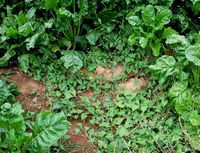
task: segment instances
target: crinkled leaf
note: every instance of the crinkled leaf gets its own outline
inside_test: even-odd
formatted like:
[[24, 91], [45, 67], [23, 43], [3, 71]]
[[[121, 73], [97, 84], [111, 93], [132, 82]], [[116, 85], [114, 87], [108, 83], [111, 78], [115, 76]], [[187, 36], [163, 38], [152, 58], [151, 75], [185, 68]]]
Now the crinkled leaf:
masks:
[[29, 55], [28, 54], [24, 54], [20, 56], [19, 55], [18, 59], [20, 66], [21, 70], [25, 72], [26, 74], [28, 72], [29, 66], [29, 61], [30, 63], [29, 59]]
[[19, 33], [25, 37], [26, 37], [32, 33], [34, 29], [33, 28], [30, 22], [27, 22], [27, 23], [19, 27], [18, 32], [19, 30]]
[[12, 27], [11, 27], [7, 29], [6, 32], [6, 36], [12, 38], [17, 38], [19, 36], [19, 32], [15, 29]]
[[186, 98], [191, 96], [191, 92], [188, 88], [188, 82], [186, 81], [182, 81], [184, 82], [175, 82], [170, 89], [168, 94], [170, 98], [174, 98], [176, 100], [174, 101], [180, 102], [184, 101]]
[[12, 105], [9, 103], [5, 103], [1, 106], [0, 117], [0, 130], [1, 130], [5, 131], [9, 129], [14, 129], [19, 133], [25, 131], [25, 124], [24, 119], [22, 113], [24, 112], [20, 104], [18, 103], [16, 103]]
[[100, 35], [100, 33], [94, 30], [92, 30], [88, 32], [86, 36], [87, 39], [91, 45], [95, 45], [97, 40], [99, 39]]
[[36, 11], [36, 8], [32, 7], [28, 10], [28, 11], [25, 16], [27, 20], [31, 20], [35, 15]]
[[200, 66], [200, 45], [192, 46], [194, 45], [190, 46], [186, 49], [185, 54], [186, 58], [193, 63], [198, 66]]
[[70, 18], [75, 18], [74, 14], [73, 14], [68, 10], [67, 10], [63, 7], [60, 8], [56, 11], [58, 12], [56, 12], [58, 17], [62, 17], [62, 16]]
[[31, 141], [25, 146], [29, 149], [32, 150], [32, 149], [36, 152], [44, 152], [50, 147], [57, 142], [58, 139], [65, 135], [69, 124], [67, 121], [65, 114], [63, 112], [55, 114], [53, 114], [49, 111], [45, 111], [37, 115], [33, 130], [33, 135]]
[[150, 65], [149, 67], [153, 72], [155, 76], [158, 76], [156, 77], [161, 80], [160, 81], [161, 84], [165, 82], [168, 76], [170, 76], [176, 73], [177, 71], [177, 69], [175, 67], [176, 62], [174, 58], [175, 57], [169, 56], [164, 55], [162, 56], [156, 60], [156, 64], [154, 65]]
[[155, 10], [153, 6], [151, 5], [147, 5], [144, 9], [142, 13], [142, 18], [144, 22], [145, 25], [150, 26], [154, 26], [155, 22]]
[[129, 133], [129, 131], [123, 126], [121, 127], [117, 130], [117, 135], [118, 133], [120, 137], [123, 137], [128, 135]]
[[64, 63], [65, 68], [68, 69], [71, 67], [75, 68], [74, 69], [74, 71], [78, 71], [83, 65], [83, 63], [79, 56], [74, 52], [67, 52], [61, 57], [61, 61], [65, 62]]
[[169, 23], [171, 18], [172, 18], [172, 14], [171, 10], [167, 9], [163, 9], [165, 10], [159, 10], [161, 11], [157, 13], [156, 16], [156, 26], [158, 29], [163, 28], [163, 26]]
[[26, 39], [25, 42], [27, 42], [26, 46], [29, 51], [30, 49], [35, 47], [36, 43], [39, 42], [40, 38], [42, 34], [43, 33], [37, 33], [35, 34], [31, 37]]
[[171, 35], [167, 38], [167, 39], [166, 43], [169, 44], [180, 44], [187, 47], [188, 45], [189, 47], [189, 43], [188, 40], [184, 37], [186, 36], [182, 36], [177, 34], [173, 34]]
[[130, 35], [128, 39], [129, 46], [130, 45], [136, 45], [137, 44], [138, 36], [134, 33]]
[[173, 29], [172, 29], [168, 27], [169, 28], [165, 28], [162, 34], [162, 38], [165, 38], [166, 39], [170, 36], [174, 34], [178, 34], [178, 32]]

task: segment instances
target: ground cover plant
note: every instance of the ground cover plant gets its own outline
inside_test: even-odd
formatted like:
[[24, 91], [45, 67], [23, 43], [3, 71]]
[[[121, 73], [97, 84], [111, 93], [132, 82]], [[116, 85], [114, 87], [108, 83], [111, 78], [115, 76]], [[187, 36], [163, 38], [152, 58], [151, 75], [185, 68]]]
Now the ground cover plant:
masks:
[[[4, 68], [0, 74], [0, 152], [77, 152], [100, 153], [114, 152], [118, 153], [137, 152], [145, 153], [200, 152], [200, 147], [200, 15], [200, 0], [103, 0], [71, 0], [67, 1], [61, 0], [16, 0], [10, 1], [0, 0], [0, 67]], [[43, 95], [48, 102], [48, 110], [24, 108], [24, 103], [29, 103], [39, 104], [45, 102], [37, 100], [37, 90], [33, 88], [29, 95], [34, 98], [30, 101], [22, 100], [19, 97], [22, 92], [23, 86], [16, 86], [12, 81], [12, 71], [16, 66], [21, 70], [20, 74], [26, 74], [45, 85], [46, 91]]]

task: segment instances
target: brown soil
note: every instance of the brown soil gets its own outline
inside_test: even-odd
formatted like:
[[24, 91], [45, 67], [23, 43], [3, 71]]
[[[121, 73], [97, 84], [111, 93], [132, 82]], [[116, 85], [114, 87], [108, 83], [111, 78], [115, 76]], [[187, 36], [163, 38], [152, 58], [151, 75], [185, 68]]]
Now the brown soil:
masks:
[[[69, 129], [68, 130], [69, 138], [69, 142], [65, 144], [68, 146], [66, 147], [70, 152], [77, 153], [96, 153], [96, 146], [93, 144], [89, 142], [87, 135], [87, 131], [84, 130], [84, 127], [89, 127], [95, 130], [97, 127], [93, 125], [90, 124], [89, 121], [81, 121], [81, 119], [71, 119], [69, 120], [71, 124], [71, 125]], [[78, 124], [82, 123], [82, 127], [78, 133], [75, 132], [75, 129], [79, 128]]]
[[[26, 74], [22, 72], [17, 68], [8, 68], [14, 73], [9, 76], [9, 79], [16, 84], [20, 92], [20, 95], [16, 97], [17, 101], [19, 101], [22, 105], [22, 106], [26, 111], [30, 111], [34, 112], [42, 110], [46, 110], [49, 109], [49, 100], [46, 98], [44, 98], [45, 91], [45, 87], [43, 83], [38, 81], [33, 80], [33, 79]], [[5, 69], [0, 68], [0, 75], [2, 75], [2, 74]]]

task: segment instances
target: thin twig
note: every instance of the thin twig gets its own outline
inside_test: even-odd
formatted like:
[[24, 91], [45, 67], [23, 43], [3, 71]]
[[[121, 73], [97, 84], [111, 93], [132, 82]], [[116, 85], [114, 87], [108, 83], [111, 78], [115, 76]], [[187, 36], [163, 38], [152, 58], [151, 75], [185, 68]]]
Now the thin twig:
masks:
[[129, 151], [129, 153], [133, 153], [129, 147], [126, 141], [124, 139], [124, 143]]

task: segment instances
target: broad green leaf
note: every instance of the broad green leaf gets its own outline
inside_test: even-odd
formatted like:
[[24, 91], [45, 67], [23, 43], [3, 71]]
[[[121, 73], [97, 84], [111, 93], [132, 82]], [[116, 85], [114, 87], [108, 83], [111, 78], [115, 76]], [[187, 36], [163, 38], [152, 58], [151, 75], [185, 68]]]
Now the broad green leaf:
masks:
[[193, 112], [192, 112], [189, 118], [191, 123], [192, 123], [193, 126], [199, 126], [200, 124], [200, 116], [197, 111]]
[[45, 4], [48, 9], [51, 9], [56, 8], [59, 2], [59, 0], [45, 0]]
[[162, 38], [166, 38], [164, 39], [170, 38], [168, 37], [174, 34], [178, 34], [178, 32], [173, 29], [172, 29], [168, 27], [169, 28], [165, 28], [162, 34]]
[[138, 36], [134, 33], [130, 35], [128, 39], [129, 46], [130, 45], [136, 45], [137, 44]]
[[19, 36], [19, 32], [15, 29], [13, 27], [9, 27], [11, 28], [8, 28], [6, 32], [6, 36], [12, 38], [17, 38]]
[[44, 111], [46, 112], [41, 112], [41, 113], [37, 115], [33, 130], [33, 135], [31, 141], [23, 148], [26, 149], [33, 150], [36, 152], [43, 152], [47, 151], [47, 149], [57, 142], [58, 139], [65, 135], [69, 124], [67, 121], [66, 117], [63, 112], [55, 114], [53, 114], [49, 111]]
[[5, 103], [1, 106], [0, 119], [0, 129], [1, 131], [5, 131], [5, 132], [10, 129], [12, 129], [16, 130], [17, 133], [20, 133], [25, 131], [25, 124], [24, 119], [22, 113], [24, 112], [20, 104], [18, 103], [16, 103], [12, 105], [9, 103]]
[[166, 43], [169, 44], [180, 44], [186, 47], [189, 46], [189, 42], [188, 41], [185, 37], [186, 36], [182, 36], [177, 34], [174, 34], [170, 35], [167, 39]]
[[193, 63], [198, 66], [200, 66], [200, 45], [195, 45], [197, 46], [190, 46], [186, 49], [185, 54], [186, 58]]
[[64, 66], [67, 70], [68, 69], [71, 67], [75, 68], [74, 69], [74, 72], [78, 71], [83, 65], [83, 63], [79, 56], [74, 52], [65, 52], [61, 58], [60, 58], [62, 62], [63, 60]]
[[28, 11], [25, 16], [27, 20], [31, 20], [35, 15], [36, 11], [36, 8], [32, 7], [28, 10]]
[[154, 57], [155, 56], [159, 56], [161, 47], [161, 41], [160, 43], [159, 39], [154, 40], [150, 41], [150, 44], [149, 44], [153, 52]]
[[142, 13], [142, 17], [143, 21], [146, 26], [154, 26], [155, 24], [155, 10], [153, 6], [151, 5], [147, 5], [144, 9]]
[[18, 30], [20, 34], [21, 35], [25, 37], [26, 37], [32, 33], [33, 33], [33, 29], [34, 30], [30, 22], [26, 23], [24, 25], [20, 26]]
[[9, 60], [11, 57], [15, 56], [16, 52], [14, 50], [10, 49], [3, 55], [4, 56], [0, 58], [0, 66], [3, 67], [8, 66]]
[[156, 60], [156, 64], [154, 65], [150, 65], [149, 67], [153, 72], [155, 76], [157, 76], [158, 79], [160, 79], [160, 83], [162, 84], [166, 81], [167, 77], [172, 75], [176, 74], [178, 70], [175, 67], [176, 62], [174, 58], [175, 57], [169, 56], [164, 55], [162, 56]]
[[183, 102], [186, 98], [191, 96], [191, 92], [188, 88], [188, 82], [186, 81], [182, 81], [184, 82], [175, 82], [170, 89], [168, 95], [170, 96], [168, 97], [175, 98], [175, 101], [179, 102]]
[[29, 51], [30, 49], [35, 47], [35, 46], [39, 41], [41, 37], [42, 33], [37, 33], [35, 34], [31, 37], [26, 39], [25, 42], [27, 42], [26, 46]]
[[132, 12], [130, 13], [126, 16], [127, 21], [128, 19], [129, 24], [133, 25], [134, 26], [142, 24], [141, 23], [141, 21], [139, 17], [137, 16]]
[[171, 10], [167, 9], [162, 10], [164, 9], [160, 10], [156, 15], [156, 28], [161, 29], [163, 28], [163, 26], [169, 23], [171, 18], [172, 18], [172, 14]]
[[100, 35], [100, 33], [94, 30], [92, 30], [88, 32], [86, 36], [86, 38], [89, 42], [91, 45], [95, 45], [97, 40], [99, 39]]
[[26, 22], [26, 18], [22, 11], [21, 10], [17, 18], [18, 24], [19, 27], [24, 25]]
[[145, 48], [146, 47], [148, 42], [148, 38], [142, 37], [140, 37], [139, 42], [139, 43], [142, 48]]

